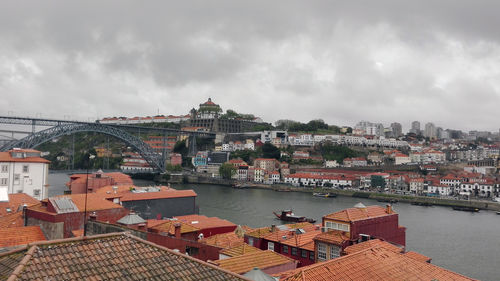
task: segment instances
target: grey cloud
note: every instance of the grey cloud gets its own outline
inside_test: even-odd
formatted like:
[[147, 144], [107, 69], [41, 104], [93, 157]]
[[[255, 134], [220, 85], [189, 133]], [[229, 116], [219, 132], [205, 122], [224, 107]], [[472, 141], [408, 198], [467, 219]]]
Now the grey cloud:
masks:
[[[159, 109], [165, 114], [183, 114], [210, 96], [224, 108], [260, 115], [271, 122], [281, 117], [305, 121], [318, 117], [332, 123], [352, 125], [360, 119], [387, 122], [432, 119], [446, 127], [497, 129], [494, 120], [500, 116], [492, 107], [498, 101], [500, 84], [498, 63], [500, 51], [500, 18], [496, 14], [500, 5], [495, 1], [401, 1], [393, 0], [371, 1], [229, 1], [155, 1], [146, 3], [129, 1], [95, 1], [69, 2], [63, 1], [3, 3], [0, 13], [0, 61], [0, 91], [3, 107], [20, 113], [45, 111], [49, 114], [88, 116], [129, 115], [152, 115]], [[36, 75], [17, 67], [16, 73], [23, 78], [17, 82], [5, 78], [12, 73], [11, 65], [18, 65], [22, 59], [31, 59], [42, 72]], [[482, 109], [479, 113], [465, 110], [470, 105]], [[57, 107], [48, 106], [53, 99], [61, 102]], [[18, 100], [26, 101], [30, 106], [19, 107]], [[461, 111], [450, 110], [450, 104]], [[74, 110], [75, 105], [85, 110]]]

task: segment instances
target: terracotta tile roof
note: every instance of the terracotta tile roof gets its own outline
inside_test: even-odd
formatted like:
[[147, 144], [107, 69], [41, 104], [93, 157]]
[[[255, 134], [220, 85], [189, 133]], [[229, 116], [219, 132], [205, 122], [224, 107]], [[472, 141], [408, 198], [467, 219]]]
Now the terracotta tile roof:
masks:
[[[276, 229], [277, 230], [271, 232], [267, 235], [263, 237], [265, 239], [270, 241], [279, 242], [288, 240], [293, 237], [296, 236], [300, 236], [317, 230], [316, 226], [310, 223], [308, 223], [296, 228], [294, 228], [287, 225], [290, 228], [286, 230], [282, 230]], [[302, 234], [296, 234], [295, 231], [299, 228], [305, 231], [307, 233]], [[316, 235], [321, 232], [317, 231], [319, 232], [314, 232], [317, 234]]]
[[123, 193], [123, 196], [121, 197], [121, 201], [133, 201], [144, 200], [165, 199], [170, 198], [191, 197], [195, 197], [198, 195], [192, 190], [176, 190], [172, 189], [173, 190], [154, 192], [132, 193], [134, 192]]
[[[199, 242], [225, 249], [233, 247], [241, 244], [245, 242], [243, 237], [239, 237], [235, 232], [230, 232], [228, 233], [224, 233], [210, 236], [210, 237], [200, 240]], [[249, 232], [253, 230], [253, 229], [246, 226], [242, 226], [242, 227], [245, 232]]]
[[85, 208], [85, 199], [87, 201], [87, 211], [95, 211], [108, 209], [123, 208], [123, 207], [119, 205], [109, 201], [105, 199], [102, 195], [93, 193], [87, 193], [87, 200], [85, 198], [85, 194], [62, 195], [56, 197], [65, 197], [70, 198], [82, 213]]
[[350, 208], [337, 212], [324, 216], [325, 219], [329, 219], [341, 221], [346, 222], [351, 222], [377, 217], [385, 216], [389, 215], [394, 214], [393, 210], [388, 214], [385, 207], [374, 205], [376, 206], [368, 206], [365, 208]]
[[184, 215], [186, 216], [181, 216], [173, 217], [183, 222], [199, 229], [204, 229], [222, 227], [232, 227], [236, 228], [238, 226], [237, 225], [229, 221], [215, 217], [208, 217], [201, 215]]
[[170, 220], [166, 220], [164, 223], [158, 224], [152, 227], [151, 228], [151, 229], [161, 233], [167, 233], [171, 235], [175, 235], [175, 226], [176, 222], [181, 224], [181, 234], [195, 232], [199, 231], [200, 229], [196, 227], [190, 225], [184, 222], [180, 221]]
[[281, 243], [284, 245], [286, 245], [303, 249], [312, 250], [313, 252], [314, 248], [314, 243], [313, 239], [318, 235], [321, 234], [321, 230], [315, 230], [300, 234], [295, 234], [291, 236], [286, 240]]
[[261, 251], [263, 251], [255, 247], [249, 245], [245, 243], [241, 243], [240, 245], [220, 251], [220, 255], [221, 254], [231, 257], [240, 256], [248, 253]]
[[360, 243], [349, 246], [344, 249], [345, 254], [351, 254], [371, 248], [376, 247], [383, 247], [393, 252], [398, 253], [403, 253], [404, 249], [403, 249], [385, 241], [383, 241], [379, 239], [374, 239], [366, 241]]
[[464, 276], [434, 265], [424, 262], [417, 261], [402, 254], [395, 253], [383, 247], [375, 247], [349, 255], [304, 267], [294, 270], [280, 273], [280, 281], [296, 281], [343, 280], [411, 280], [474, 280]]
[[[39, 157], [34, 157], [18, 158], [14, 158], [12, 157], [10, 152], [0, 152], [0, 162], [15, 162], [34, 163], [50, 163], [50, 161], [46, 159]], [[22, 152], [28, 152], [23, 150]]]
[[425, 262], [426, 262], [430, 263], [432, 259], [426, 256], [419, 253], [412, 251], [408, 251], [410, 252], [406, 252], [404, 255], [418, 261]]
[[71, 231], [74, 237], [80, 237], [84, 235], [84, 229], [77, 229], [79, 230], [75, 230]]
[[17, 227], [25, 226], [24, 225], [24, 221], [23, 217], [22, 212], [17, 212], [15, 213], [9, 214], [2, 217], [0, 217], [0, 228]]
[[12, 227], [8, 228], [0, 229], [0, 248], [4, 248], [23, 245], [34, 242], [39, 241], [45, 241], [46, 239], [39, 226], [25, 226], [21, 227]]
[[330, 230], [330, 231], [322, 233], [321, 233], [313, 239], [319, 241], [324, 242], [330, 244], [338, 245], [342, 245], [344, 242], [349, 241], [350, 237], [345, 234], [345, 232], [336, 230]]
[[[105, 199], [105, 198], [102, 194], [92, 193], [87, 193], [87, 203], [86, 207], [88, 212], [93, 211], [105, 210], [110, 209], [120, 209], [124, 208], [122, 205], [116, 204]], [[85, 200], [86, 194], [73, 194], [71, 195], [62, 195], [49, 198], [50, 202], [58, 201], [58, 199], [70, 200], [76, 207], [78, 211], [83, 212], [85, 209]], [[47, 206], [43, 206], [42, 204], [39, 204], [28, 207], [29, 210], [51, 214], [56, 214], [56, 212], [49, 211]]]
[[27, 206], [31, 206], [39, 203], [41, 201], [39, 201], [25, 193], [16, 193], [12, 194], [8, 194], [9, 200], [8, 202], [0, 202], [0, 217], [9, 214], [17, 212], [22, 205], [26, 204]]
[[[133, 185], [133, 182], [130, 176], [119, 172], [113, 172], [111, 173], [101, 173], [101, 174], [103, 178], [108, 177], [112, 178], [113, 180], [113, 184], [116, 185]], [[70, 177], [70, 182], [67, 183], [68, 187], [71, 183], [86, 183], [87, 181], [87, 174], [72, 174]], [[89, 179], [95, 179], [97, 173], [93, 173], [88, 175]]]
[[130, 235], [125, 233], [115, 233], [109, 234], [33, 243], [29, 248], [11, 252], [0, 255], [0, 279], [4, 280], [10, 277], [17, 280], [154, 280], [250, 280], [243, 277], [216, 267], [207, 263]]
[[213, 263], [217, 265], [226, 270], [240, 274], [246, 273], [256, 267], [262, 270], [272, 267], [286, 264], [291, 263], [295, 263], [296, 261], [292, 259], [279, 254], [269, 250], [264, 251], [256, 251], [248, 253], [243, 255], [221, 260], [213, 261]]
[[[261, 227], [263, 228], [258, 228], [253, 230], [246, 233], [247, 236], [255, 237], [256, 238], [263, 238], [265, 237], [270, 240], [272, 239], [272, 236], [266, 237], [270, 234], [273, 235], [273, 234], [272, 230], [271, 232], [271, 227]], [[300, 228], [305, 229], [314, 229], [315, 227], [314, 225], [308, 222], [301, 222], [303, 223], [287, 224], [285, 225], [290, 229], [296, 229]], [[279, 237], [279, 233], [275, 233], [277, 234], [274, 234], [276, 237]], [[278, 240], [272, 240], [275, 241], [280, 241]]]

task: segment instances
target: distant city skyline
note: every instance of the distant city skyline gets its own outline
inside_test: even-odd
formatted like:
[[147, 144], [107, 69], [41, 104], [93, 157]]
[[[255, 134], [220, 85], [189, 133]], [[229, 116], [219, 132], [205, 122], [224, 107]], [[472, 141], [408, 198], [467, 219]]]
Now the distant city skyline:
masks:
[[330, 124], [353, 126], [362, 119], [382, 123], [387, 126], [394, 122], [402, 123], [404, 133], [409, 130], [411, 121], [419, 120], [422, 126], [430, 121], [438, 127], [467, 131], [478, 130], [498, 131], [500, 115], [500, 34], [496, 28], [500, 23], [497, 13], [500, 3], [491, 1], [449, 3], [443, 0], [423, 2], [381, 0], [340, 2], [266, 1], [238, 2], [230, 1], [200, 2], [194, 1], [176, 2], [152, 1], [147, 4], [127, 1], [65, 3], [57, 1], [4, 3], [0, 12], [0, 108], [4, 114], [38, 116], [49, 118], [95, 119], [110, 116], [142, 116], [160, 114], [183, 114], [210, 97], [225, 110], [230, 109], [243, 113], [253, 113], [269, 123], [283, 118], [306, 122], [312, 119], [321, 119]]

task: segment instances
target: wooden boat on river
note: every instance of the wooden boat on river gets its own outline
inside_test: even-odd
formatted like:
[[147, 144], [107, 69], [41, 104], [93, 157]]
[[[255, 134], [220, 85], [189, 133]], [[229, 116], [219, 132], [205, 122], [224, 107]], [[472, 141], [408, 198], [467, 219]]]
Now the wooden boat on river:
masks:
[[273, 213], [277, 218], [283, 221], [296, 222], [305, 222], [314, 223], [317, 221], [316, 220], [302, 216], [298, 216], [293, 213], [292, 210], [283, 210], [282, 209], [281, 214], [274, 212]]

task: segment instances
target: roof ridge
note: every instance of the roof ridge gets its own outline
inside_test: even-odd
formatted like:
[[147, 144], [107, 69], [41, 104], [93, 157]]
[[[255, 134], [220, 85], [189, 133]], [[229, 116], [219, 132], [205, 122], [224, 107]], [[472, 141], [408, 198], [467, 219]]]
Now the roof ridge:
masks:
[[12, 281], [16, 280], [18, 276], [24, 268], [25, 266], [31, 258], [36, 250], [38, 249], [37, 245], [33, 245], [27, 252], [26, 254], [16, 267], [13, 272], [12, 272], [7, 280], [8, 281]]
[[209, 263], [181, 253], [165, 247], [154, 243], [143, 239], [133, 235], [129, 232], [126, 232], [122, 234], [139, 242], [144, 243], [146, 244], [165, 251], [172, 254], [188, 259], [195, 262], [200, 263], [213, 269], [215, 269], [231, 275], [248, 281], [253, 281], [242, 275], [237, 274], [224, 269], [217, 266]]

